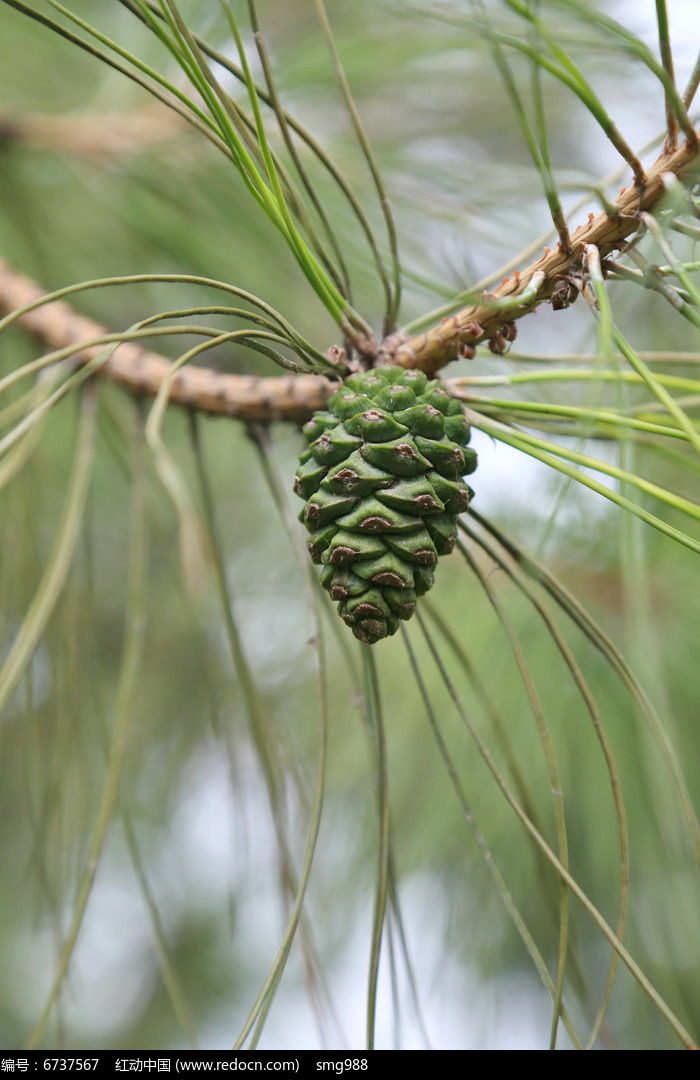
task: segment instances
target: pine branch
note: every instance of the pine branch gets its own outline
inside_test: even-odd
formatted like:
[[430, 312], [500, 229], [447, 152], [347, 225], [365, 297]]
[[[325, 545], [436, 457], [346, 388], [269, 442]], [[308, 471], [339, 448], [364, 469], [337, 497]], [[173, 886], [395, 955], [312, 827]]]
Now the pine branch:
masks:
[[[665, 194], [664, 176], [669, 173], [688, 181], [692, 172], [697, 175], [698, 139], [673, 150], [663, 152], [646, 174], [646, 183], [641, 193], [636, 185], [621, 189], [619, 196], [606, 211], [591, 217], [587, 224], [579, 226], [571, 235], [571, 246], [569, 252], [560, 245], [552, 250], [546, 249], [543, 255], [526, 269], [505, 280], [492, 292], [484, 295], [484, 303], [473, 304], [409, 341], [401, 341], [393, 350], [392, 361], [407, 367], [418, 368], [432, 375], [460, 354], [469, 353], [476, 344], [498, 338], [504, 326], [530, 312], [551, 297], [558, 284], [580, 271], [586, 247], [591, 244], [598, 248], [601, 258], [620, 248], [626, 239], [640, 227], [639, 212], [652, 210]], [[517, 302], [524, 295], [525, 303]]]
[[[474, 304], [410, 341], [398, 333], [385, 341], [379, 357], [406, 367], [416, 367], [432, 375], [465, 350], [469, 353], [477, 343], [491, 339], [496, 345], [504, 327], [551, 298], [558, 284], [579, 272], [587, 245], [596, 246], [602, 258], [619, 248], [640, 225], [640, 212], [652, 209], [665, 194], [664, 176], [671, 174], [688, 181], [692, 173], [697, 173], [698, 144], [686, 143], [678, 149], [662, 153], [647, 174], [647, 183], [641, 195], [636, 187], [624, 189], [609, 208], [573, 231], [569, 252], [560, 247], [546, 253], [524, 271], [514, 275], [489, 294], [484, 294], [484, 304]], [[176, 374], [170, 394], [171, 401], [214, 415], [223, 415], [247, 421], [268, 422], [274, 420], [301, 422], [326, 403], [334, 384], [322, 376], [306, 375], [267, 378], [227, 374], [200, 367], [186, 367]], [[106, 329], [60, 300], [23, 314], [18, 322], [55, 350], [105, 334]], [[132, 343], [123, 343], [102, 366], [99, 373], [140, 395], [154, 396], [171, 369], [170, 359]], [[0, 259], [0, 311], [10, 312], [43, 296], [41, 286]], [[72, 361], [85, 365], [99, 353], [101, 348], [77, 348]]]
[[120, 158], [127, 154], [145, 152], [160, 144], [188, 137], [191, 131], [180, 115], [157, 104], [129, 110], [100, 113], [71, 113], [66, 115], [46, 113], [15, 113], [0, 108], [0, 147], [5, 141], [95, 160], [106, 158]]
[[[304, 375], [265, 378], [224, 373], [205, 368], [191, 366], [182, 368], [173, 379], [170, 401], [210, 414], [225, 416], [252, 422], [279, 420], [303, 422], [316, 410], [322, 408], [333, 389], [333, 384], [322, 376]], [[101, 336], [107, 332], [101, 324], [80, 314], [62, 300], [28, 311], [17, 320], [19, 324], [53, 349], [59, 349]], [[99, 369], [100, 374], [139, 395], [155, 396], [172, 367], [172, 360], [127, 341], [119, 347]], [[0, 312], [9, 313], [40, 298], [44, 292], [36, 282], [12, 268], [7, 262], [0, 260]], [[105, 350], [102, 345], [89, 348], [78, 348], [71, 360], [77, 365], [87, 364]]]

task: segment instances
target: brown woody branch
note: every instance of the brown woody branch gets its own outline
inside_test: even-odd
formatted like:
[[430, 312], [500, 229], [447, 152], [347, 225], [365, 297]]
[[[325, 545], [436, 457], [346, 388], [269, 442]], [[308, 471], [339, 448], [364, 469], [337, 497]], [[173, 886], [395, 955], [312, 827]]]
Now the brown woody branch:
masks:
[[416, 367], [431, 375], [458, 356], [460, 352], [497, 335], [505, 322], [520, 318], [551, 297], [554, 290], [566, 277], [579, 271], [586, 246], [593, 245], [598, 248], [601, 258], [622, 247], [626, 239], [640, 227], [639, 212], [651, 210], [665, 194], [664, 175], [670, 173], [681, 179], [697, 169], [698, 140], [662, 153], [646, 174], [646, 183], [641, 191], [636, 185], [622, 190], [609, 211], [589, 216], [589, 221], [575, 230], [571, 236], [571, 245], [568, 251], [559, 245], [551, 251], [546, 248], [542, 256], [526, 269], [505, 280], [492, 292], [484, 295], [488, 301], [511, 299], [515, 301], [531, 282], [535, 273], [543, 276], [534, 299], [505, 313], [485, 304], [474, 304], [413, 339], [399, 343], [392, 352], [392, 361], [407, 367]]
[[[210, 414], [226, 416], [253, 422], [277, 420], [304, 421], [316, 410], [323, 407], [333, 389], [333, 384], [321, 376], [299, 375], [264, 378], [223, 373], [208, 369], [191, 366], [182, 368], [173, 379], [169, 400]], [[104, 351], [104, 346], [80, 348], [80, 343], [103, 335], [108, 331], [97, 322], [78, 313], [64, 301], [55, 301], [23, 314], [18, 323], [54, 350], [77, 345], [72, 361], [78, 364], [86, 364]], [[98, 370], [102, 374], [138, 395], [155, 396], [171, 369], [172, 360], [133, 343], [124, 342]], [[0, 260], [0, 312], [7, 313], [41, 298], [43, 291], [33, 280], [11, 268], [7, 262]]]
[[[477, 303], [410, 341], [398, 335], [385, 343], [382, 358], [434, 374], [464, 348], [498, 335], [505, 320], [517, 319], [551, 297], [556, 285], [578, 270], [585, 246], [595, 244], [603, 257], [622, 246], [626, 238], [639, 227], [639, 211], [651, 209], [664, 194], [663, 174], [670, 173], [687, 179], [697, 160], [698, 147], [687, 144], [671, 152], [663, 153], [649, 170], [643, 193], [635, 187], [622, 190], [610, 212], [593, 217], [571, 235], [571, 249], [547, 251], [536, 262], [495, 289], [488, 299], [517, 298], [536, 275], [542, 279], [535, 298], [523, 307], [503, 312]], [[281, 420], [302, 422], [323, 406], [333, 390], [333, 383], [321, 376], [301, 375], [266, 378], [228, 374], [194, 366], [182, 368], [172, 380], [170, 401], [208, 413], [254, 422]], [[76, 345], [73, 362], [85, 365], [102, 351], [102, 346], [81, 347], [80, 343], [105, 334], [105, 327], [78, 313], [64, 301], [55, 301], [23, 314], [17, 322], [54, 350]], [[155, 396], [171, 368], [171, 360], [134, 343], [125, 342], [102, 365], [99, 372], [138, 395]], [[9, 312], [41, 298], [43, 292], [37, 283], [0, 260], [0, 312]]]
[[117, 158], [133, 153], [148, 151], [155, 145], [180, 139], [189, 135], [191, 131], [179, 115], [161, 105], [150, 105], [124, 112], [73, 114], [66, 115], [33, 113], [17, 114], [0, 110], [0, 147], [3, 142], [14, 143], [36, 149], [48, 150], [95, 160]]

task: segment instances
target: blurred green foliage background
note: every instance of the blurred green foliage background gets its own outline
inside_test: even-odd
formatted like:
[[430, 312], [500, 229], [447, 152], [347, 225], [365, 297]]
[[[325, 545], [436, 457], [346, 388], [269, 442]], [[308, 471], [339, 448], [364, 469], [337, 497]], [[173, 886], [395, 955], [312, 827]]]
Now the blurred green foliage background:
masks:
[[[266, 780], [230, 649], [211, 560], [183, 576], [177, 521], [142, 440], [146, 408], [106, 382], [97, 386], [97, 431], [86, 505], [71, 573], [26, 675], [4, 711], [0, 736], [0, 1045], [10, 1051], [23, 1045], [44, 1005], [89, 856], [119, 698], [135, 496], [145, 504], [146, 585], [143, 640], [118, 801], [72, 959], [42, 1038], [42, 1047], [142, 1049], [231, 1046], [273, 960], [291, 903], [279, 831], [298, 869], [308, 830], [320, 739], [307, 584], [295, 541], [271, 495], [252, 433], [228, 420], [196, 420], [238, 633], [253, 677], [270, 773]], [[269, 300], [322, 350], [338, 336], [273, 227], [261, 218], [228, 161], [117, 74], [3, 4], [0, 8], [0, 255], [50, 289], [89, 278], [134, 273], [199, 273], [233, 282]], [[559, 930], [557, 877], [507, 806], [450, 701], [417, 624], [407, 628], [449, 755], [490, 853], [485, 860], [446, 773], [400, 637], [376, 647], [386, 733], [393, 873], [403, 921], [390, 915], [380, 970], [377, 1045], [383, 1048], [545, 1048], [552, 1005], [493, 883], [493, 860], [554, 977]], [[487, 46], [407, 2], [328, 3], [339, 49], [396, 211], [405, 275], [404, 321], [420, 315], [507, 260], [550, 226], [538, 179]], [[528, 458], [477, 434], [476, 508], [562, 579], [626, 655], [654, 702], [693, 793], [698, 788], [700, 593], [695, 555]], [[376, 749], [363, 716], [361, 666], [355, 645], [330, 608], [323, 617], [330, 722], [325, 801], [303, 927], [262, 1032], [261, 1047], [362, 1047], [377, 852]], [[697, 878], [683, 810], [657, 735], [596, 649], [554, 606], [554, 614], [591, 684], [619, 766], [631, 837], [630, 916], [624, 943], [688, 1029], [698, 1028], [700, 936]], [[467, 710], [502, 770], [554, 845], [552, 786], [510, 641], [478, 579], [457, 551], [441, 565], [430, 600], [452, 636], [434, 635]], [[520, 643], [550, 729], [564, 793], [572, 874], [614, 926], [620, 874], [616, 819], [605, 764], [587, 712], [545, 624], [507, 575], [476, 555]], [[80, 399], [73, 394], [52, 411], [25, 467], [0, 494], [0, 651], [9, 647], [50, 555], [75, 460]], [[311, 3], [264, 0], [258, 10], [285, 103], [331, 151], [377, 227], [381, 221], [367, 170], [345, 115]], [[663, 129], [663, 99], [649, 73], [557, 10], [552, 17], [635, 147]], [[581, 106], [552, 85], [545, 96], [551, 152], [566, 207], [619, 163]], [[565, 1003], [585, 1042], [603, 992], [611, 951], [593, 921], [572, 902]], [[698, 351], [697, 334], [656, 295], [621, 283], [610, 287], [616, 318], [639, 350]], [[663, 1017], [621, 965], [597, 1048], [668, 1049], [679, 1045]], [[156, 311], [218, 299], [184, 285], [146, 285], [85, 292], [75, 305], [118, 331]], [[566, 313], [542, 309], [521, 322], [517, 347], [528, 356], [594, 352], [596, 325], [582, 302]], [[354, 306], [378, 328], [383, 300], [357, 224], [312, 160], [308, 166], [333, 216], [355, 284]], [[73, 9], [177, 79], [173, 63], [122, 5], [82, 0]], [[163, 437], [203, 505], [188, 414], [173, 407]], [[301, 440], [293, 426], [273, 425], [267, 453], [287, 497]], [[196, 29], [230, 52], [225, 22], [214, 5], [182, 4]], [[273, 374], [271, 363], [227, 345], [206, 360], [226, 371]], [[670, 3], [679, 73], [692, 65], [690, 4]], [[2, 373], [39, 355], [37, 343], [16, 329], [0, 338]], [[676, 462], [637, 446], [624, 448], [642, 474], [674, 485]], [[612, 1], [605, 9], [653, 41], [652, 7]], [[524, 362], [485, 355], [455, 365], [454, 374], [511, 372]], [[574, 384], [551, 392], [562, 401], [604, 400]], [[278, 804], [277, 829], [268, 804], [271, 774]], [[174, 338], [156, 346], [174, 357], [183, 346]], [[594, 448], [614, 461], [619, 449], [611, 443]]]

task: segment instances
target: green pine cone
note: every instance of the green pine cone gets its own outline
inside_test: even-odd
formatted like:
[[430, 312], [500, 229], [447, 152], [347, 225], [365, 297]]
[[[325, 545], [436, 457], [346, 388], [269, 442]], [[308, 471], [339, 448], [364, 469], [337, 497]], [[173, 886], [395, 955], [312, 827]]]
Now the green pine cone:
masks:
[[373, 643], [396, 632], [400, 620], [412, 617], [418, 597], [433, 585], [433, 569], [439, 556], [451, 552], [457, 536], [457, 516], [467, 508], [473, 493], [462, 478], [476, 469], [476, 453], [467, 447], [471, 433], [458, 401], [450, 396], [441, 385], [420, 372], [391, 365], [348, 377], [328, 402], [302, 429], [309, 446], [302, 454], [293, 489], [306, 503], [299, 516], [311, 535], [308, 546], [313, 561], [322, 564], [321, 583], [337, 602], [340, 615], [360, 641]]

